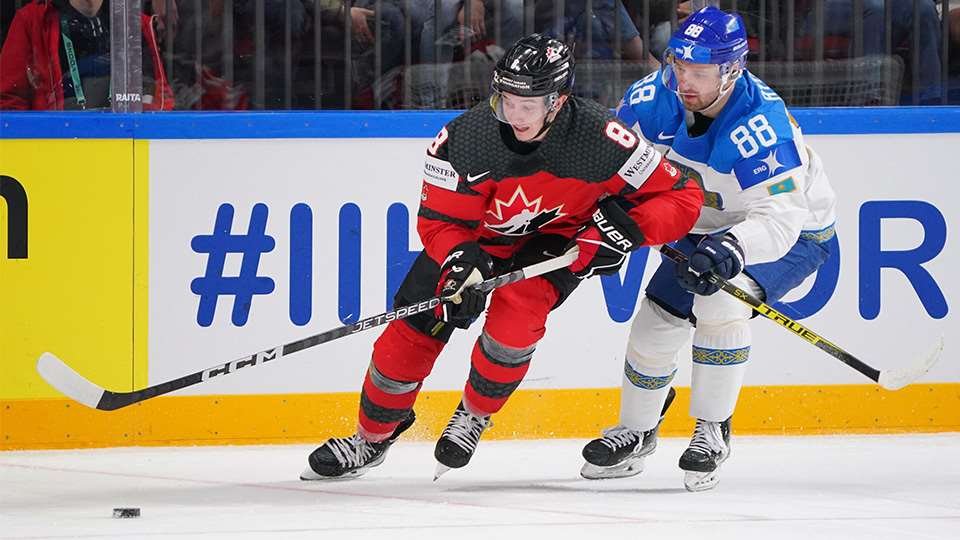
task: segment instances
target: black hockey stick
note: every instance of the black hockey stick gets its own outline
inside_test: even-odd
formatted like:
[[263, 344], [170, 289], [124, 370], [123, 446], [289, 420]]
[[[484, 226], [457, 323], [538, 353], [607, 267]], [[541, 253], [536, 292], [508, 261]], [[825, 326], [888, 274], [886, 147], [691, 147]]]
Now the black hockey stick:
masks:
[[[177, 390], [230, 374], [240, 369], [274, 361], [305, 349], [433, 309], [447, 299], [437, 296], [412, 305], [405, 306], [318, 334], [258, 352], [231, 362], [219, 365], [169, 381], [130, 392], [113, 392], [98, 386], [82, 376], [50, 352], [43, 353], [38, 359], [36, 368], [41, 377], [53, 387], [70, 398], [89, 407], [101, 410], [111, 411], [150, 399]], [[573, 249], [562, 256], [528, 266], [484, 281], [474, 287], [487, 291], [568, 266], [577, 258], [577, 250]]]
[[[878, 370], [855, 357], [851, 354], [801, 324], [784, 315], [752, 295], [709, 271], [706, 276], [709, 281], [743, 302], [749, 305], [757, 312], [804, 339], [820, 349], [866, 376], [887, 390], [897, 390], [913, 382], [928, 371], [938, 360], [943, 347], [942, 337], [931, 353], [917, 359], [906, 368], [886, 370]], [[668, 245], [662, 245], [659, 250], [669, 258], [678, 263], [686, 262], [687, 258], [683, 253]]]

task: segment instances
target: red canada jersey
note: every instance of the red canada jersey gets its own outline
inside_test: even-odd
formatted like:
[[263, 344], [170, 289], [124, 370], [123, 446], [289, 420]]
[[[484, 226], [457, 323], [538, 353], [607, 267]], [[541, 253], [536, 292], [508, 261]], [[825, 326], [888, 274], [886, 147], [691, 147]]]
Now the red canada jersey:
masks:
[[511, 150], [503, 140], [500, 123], [483, 102], [445, 125], [427, 150], [417, 228], [426, 251], [433, 261], [442, 262], [452, 248], [465, 241], [475, 241], [494, 257], [507, 258], [535, 234], [556, 234], [571, 238], [581, 226], [588, 223], [602, 195], [620, 195], [637, 204], [629, 212], [644, 236], [643, 245], [656, 245], [673, 241], [685, 235], [698, 218], [703, 199], [699, 186], [599, 104], [572, 96], [560, 111], [543, 141], [531, 152], [523, 154]]

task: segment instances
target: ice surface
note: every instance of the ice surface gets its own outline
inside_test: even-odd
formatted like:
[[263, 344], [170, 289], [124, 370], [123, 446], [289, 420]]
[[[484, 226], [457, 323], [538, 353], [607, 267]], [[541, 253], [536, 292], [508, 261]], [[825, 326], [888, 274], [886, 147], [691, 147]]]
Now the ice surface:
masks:
[[[312, 446], [145, 448], [0, 453], [0, 539], [64, 538], [237, 539], [271, 538], [482, 539], [487, 540], [555, 538], [694, 539], [863, 539], [960, 538], [960, 434], [928, 435], [796, 437], [734, 437], [732, 456], [723, 467], [720, 485], [713, 491], [694, 494], [684, 491], [677, 459], [688, 441], [676, 438], [664, 439], [642, 475], [631, 479], [589, 481], [579, 478], [581, 440], [482, 442], [472, 463], [433, 482], [432, 443], [400, 442], [392, 448], [386, 462], [360, 479], [335, 482], [302, 482], [297, 479]], [[110, 517], [114, 507], [141, 507], [142, 518], [121, 520]]]

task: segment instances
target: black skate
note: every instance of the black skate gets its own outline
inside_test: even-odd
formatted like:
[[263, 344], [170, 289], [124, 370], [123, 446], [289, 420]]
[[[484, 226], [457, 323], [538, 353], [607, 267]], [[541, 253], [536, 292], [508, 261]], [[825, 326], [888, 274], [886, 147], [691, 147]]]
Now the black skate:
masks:
[[719, 467], [726, 460], [730, 453], [731, 417], [722, 422], [714, 422], [697, 419], [694, 433], [690, 445], [684, 452], [679, 461], [679, 467], [685, 471], [684, 484], [687, 490], [693, 492], [703, 491], [711, 489], [719, 482]]
[[489, 416], [483, 417], [474, 415], [465, 410], [461, 401], [435, 447], [435, 457], [438, 462], [435, 474], [434, 481], [451, 468], [461, 468], [468, 464], [474, 453], [480, 438], [485, 429], [493, 424]]
[[403, 432], [413, 425], [415, 419], [415, 415], [411, 409], [409, 417], [398, 425], [391, 437], [379, 443], [368, 442], [358, 434], [342, 438], [331, 438], [311, 453], [308, 459], [308, 466], [300, 476], [300, 480], [323, 480], [349, 478], [361, 476], [371, 468], [380, 464], [384, 461], [387, 451]]
[[656, 450], [659, 427], [676, 394], [672, 386], [669, 391], [657, 426], [643, 433], [621, 426], [615, 426], [604, 431], [603, 437], [591, 441], [583, 448], [582, 455], [586, 461], [579, 474], [586, 479], [603, 479], [628, 477], [636, 475], [643, 471], [645, 458]]

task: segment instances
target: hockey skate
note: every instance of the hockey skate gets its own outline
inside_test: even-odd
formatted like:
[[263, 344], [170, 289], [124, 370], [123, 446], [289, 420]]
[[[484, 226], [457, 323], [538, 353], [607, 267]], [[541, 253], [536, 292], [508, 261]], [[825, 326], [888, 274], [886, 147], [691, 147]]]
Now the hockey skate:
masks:
[[653, 428], [644, 432], [630, 429], [620, 425], [604, 430], [603, 437], [590, 441], [583, 449], [582, 454], [586, 462], [582, 467], [580, 473], [583, 478], [595, 480], [635, 476], [643, 471], [645, 458], [656, 450], [659, 427], [676, 394], [675, 390], [670, 387], [658, 424]]
[[730, 453], [731, 417], [722, 422], [714, 422], [697, 419], [694, 433], [690, 445], [684, 452], [679, 461], [679, 467], [685, 471], [684, 484], [687, 491], [696, 492], [708, 490], [716, 486], [719, 481], [719, 467], [726, 460]]
[[493, 424], [489, 416], [483, 417], [474, 415], [467, 411], [461, 402], [440, 437], [435, 448], [435, 457], [438, 462], [434, 478], [435, 481], [443, 474], [453, 468], [461, 468], [468, 464], [474, 453], [480, 438], [485, 429]]
[[323, 480], [353, 478], [363, 475], [371, 468], [381, 464], [385, 459], [388, 448], [415, 422], [415, 415], [411, 409], [409, 417], [399, 424], [392, 435], [388, 439], [378, 443], [369, 442], [358, 433], [348, 437], [330, 439], [311, 453], [308, 459], [308, 466], [300, 476], [300, 480]]

